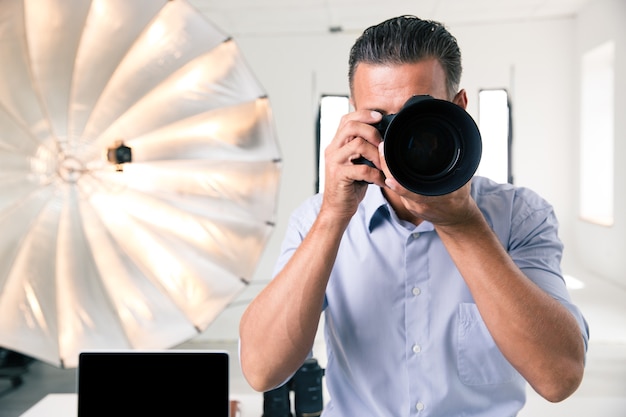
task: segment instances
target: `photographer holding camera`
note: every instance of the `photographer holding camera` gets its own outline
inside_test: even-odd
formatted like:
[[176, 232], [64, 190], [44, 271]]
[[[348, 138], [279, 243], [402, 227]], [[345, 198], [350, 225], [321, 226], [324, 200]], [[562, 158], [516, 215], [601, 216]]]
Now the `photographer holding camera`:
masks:
[[[253, 388], [265, 392], [289, 380], [310, 354], [321, 313], [325, 314], [327, 356], [326, 381], [330, 398], [324, 417], [425, 415], [432, 416], [515, 416], [524, 405], [526, 381], [548, 401], [561, 401], [573, 393], [581, 383], [589, 329], [578, 309], [571, 303], [560, 269], [562, 246], [557, 234], [558, 225], [552, 207], [532, 191], [475, 176], [438, 192], [424, 193], [394, 175], [386, 144], [396, 138], [383, 134], [378, 125], [386, 116], [398, 114], [411, 97], [426, 95], [466, 109], [467, 93], [460, 88], [461, 55], [455, 38], [439, 23], [403, 15], [367, 29], [352, 47], [349, 62], [349, 80], [354, 111], [343, 118], [332, 143], [326, 148], [325, 189], [293, 212], [276, 268], [276, 276], [248, 307], [240, 323], [240, 358], [243, 372]], [[458, 148], [452, 159], [457, 160], [465, 150]], [[371, 163], [353, 163], [362, 158]]]

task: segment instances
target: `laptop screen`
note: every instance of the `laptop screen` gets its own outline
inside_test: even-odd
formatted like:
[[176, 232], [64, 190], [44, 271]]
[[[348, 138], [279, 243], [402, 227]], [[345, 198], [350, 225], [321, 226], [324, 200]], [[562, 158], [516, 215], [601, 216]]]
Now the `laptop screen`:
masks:
[[229, 417], [229, 364], [227, 352], [178, 350], [144, 352], [132, 351], [87, 352], [80, 353], [78, 371], [78, 417], [123, 416], [182, 416], [189, 417], [196, 416]]

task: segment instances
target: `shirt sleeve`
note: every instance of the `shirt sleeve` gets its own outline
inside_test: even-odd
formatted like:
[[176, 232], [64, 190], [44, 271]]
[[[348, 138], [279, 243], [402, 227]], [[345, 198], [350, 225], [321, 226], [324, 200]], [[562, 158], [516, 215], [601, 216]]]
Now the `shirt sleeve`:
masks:
[[321, 195], [317, 194], [307, 200], [290, 215], [285, 234], [282, 242], [279, 256], [276, 261], [273, 272], [273, 277], [277, 275], [283, 268], [300, 245], [302, 241], [310, 229], [316, 218], [321, 204]]
[[589, 333], [588, 325], [578, 307], [573, 304], [562, 275], [561, 264], [563, 245], [558, 235], [558, 222], [552, 206], [532, 191], [522, 188], [517, 191], [513, 204], [512, 219], [507, 250], [513, 260], [528, 278], [568, 309], [578, 322], [585, 345], [585, 349], [587, 348]]

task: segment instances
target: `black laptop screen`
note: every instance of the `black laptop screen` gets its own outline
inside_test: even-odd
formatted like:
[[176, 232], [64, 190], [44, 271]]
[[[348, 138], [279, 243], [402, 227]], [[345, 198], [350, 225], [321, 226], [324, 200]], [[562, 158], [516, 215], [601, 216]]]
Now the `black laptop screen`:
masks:
[[196, 416], [225, 417], [229, 416], [228, 354], [224, 352], [178, 351], [162, 351], [158, 352], [84, 352], [80, 354], [78, 373], [78, 417], [122, 416], [182, 416], [189, 417]]

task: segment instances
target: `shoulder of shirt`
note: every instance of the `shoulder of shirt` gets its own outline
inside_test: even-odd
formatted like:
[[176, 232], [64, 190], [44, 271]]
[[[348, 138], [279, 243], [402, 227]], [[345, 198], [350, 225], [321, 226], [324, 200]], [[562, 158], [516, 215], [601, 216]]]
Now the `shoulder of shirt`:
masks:
[[[291, 213], [290, 222], [292, 225], [305, 230], [311, 227], [321, 208], [323, 197], [323, 193], [318, 193], [306, 199]], [[387, 204], [378, 186], [371, 184], [363, 200], [359, 205], [358, 214], [354, 215], [370, 219], [378, 209], [378, 208]]]
[[472, 195], [489, 224], [495, 229], [522, 229], [533, 224], [543, 223], [547, 218], [554, 225], [558, 224], [553, 206], [536, 192], [531, 189], [510, 184], [501, 184], [484, 177], [475, 176], [472, 180]]
[[[293, 212], [303, 216], [305, 213], [318, 215], [323, 199], [323, 193], [317, 193], [304, 200]], [[385, 199], [380, 191], [380, 187], [373, 185], [370, 185], [365, 197], [361, 203], [359, 209], [361, 209], [365, 206], [373, 205], [375, 208], [386, 203]]]
[[290, 223], [306, 228], [310, 227], [312, 225], [320, 210], [322, 202], [322, 193], [317, 193], [304, 200], [303, 202], [291, 212]]
[[472, 196], [480, 206], [481, 201], [486, 199], [501, 198], [505, 198], [510, 200], [515, 204], [528, 205], [536, 209], [545, 208], [551, 208], [550, 203], [532, 189], [511, 184], [505, 183], [498, 183], [488, 178], [479, 176], [475, 176], [472, 180]]

